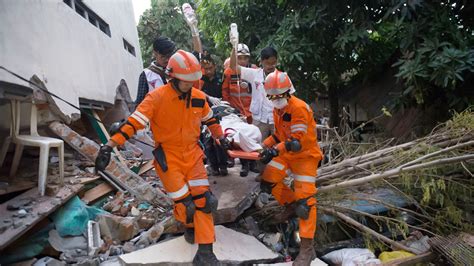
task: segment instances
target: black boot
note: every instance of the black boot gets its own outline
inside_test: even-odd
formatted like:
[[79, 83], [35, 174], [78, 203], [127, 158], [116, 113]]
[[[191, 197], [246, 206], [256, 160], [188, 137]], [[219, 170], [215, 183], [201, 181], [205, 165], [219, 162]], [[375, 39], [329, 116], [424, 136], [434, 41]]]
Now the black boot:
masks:
[[186, 228], [184, 232], [184, 237], [187, 243], [188, 242], [190, 244], [194, 244], [194, 235], [195, 233], [194, 228]]
[[257, 166], [257, 162], [253, 160], [252, 159], [249, 163], [249, 170], [255, 173], [260, 173], [260, 171]]
[[214, 266], [221, 265], [214, 253], [213, 250], [213, 244], [199, 244], [198, 250], [193, 260], [193, 265], [209, 265]]
[[210, 166], [209, 169], [209, 173], [207, 173], [211, 176], [217, 176], [221, 173], [220, 172], [218, 167]]
[[220, 175], [223, 176], [227, 176], [228, 174], [227, 166], [220, 166], [219, 169]]
[[246, 177], [248, 175], [249, 171], [249, 161], [247, 160], [241, 160], [242, 167], [240, 172], [240, 176], [242, 177]]

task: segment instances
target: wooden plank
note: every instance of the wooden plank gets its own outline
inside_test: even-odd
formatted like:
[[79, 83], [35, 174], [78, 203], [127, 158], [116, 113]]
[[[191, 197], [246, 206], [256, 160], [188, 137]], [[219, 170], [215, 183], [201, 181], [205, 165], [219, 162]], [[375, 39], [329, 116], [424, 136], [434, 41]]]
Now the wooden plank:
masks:
[[100, 179], [102, 177], [98, 176], [95, 176], [97, 177], [85, 177], [75, 178], [74, 181], [79, 183], [80, 184], [87, 184], [95, 181]]
[[[37, 188], [33, 188], [22, 194], [0, 205], [0, 215], [3, 221], [8, 220], [17, 222], [17, 226], [11, 226], [2, 233], [0, 235], [0, 250], [2, 250], [25, 233], [36, 224], [60, 207], [72, 197], [84, 186], [79, 184], [77, 185], [69, 186], [67, 185], [62, 187], [54, 197], [44, 196], [40, 196]], [[12, 216], [17, 214], [19, 210], [7, 210], [7, 206], [21, 200], [32, 200], [31, 206], [32, 208], [24, 218], [19, 218]]]
[[[110, 138], [110, 136], [107, 130], [103, 124], [102, 122], [97, 122], [100, 121], [102, 121], [101, 120], [97, 113], [93, 110], [92, 111], [93, 116], [98, 120], [99, 121], [94, 121], [99, 125], [99, 126], [102, 132], [102, 133], [106, 138], [108, 141]], [[127, 166], [125, 159], [122, 156], [116, 147], [113, 149], [115, 154], [119, 160], [123, 165]]]
[[138, 173], [138, 175], [141, 175], [145, 173], [154, 168], [154, 160], [150, 160], [141, 167]]
[[12, 182], [4, 182], [6, 183], [5, 186], [0, 186], [0, 195], [3, 195], [11, 193], [25, 190], [30, 189], [36, 186], [37, 184], [36, 182], [24, 180], [20, 181], [21, 180], [16, 180]]
[[83, 201], [87, 204], [88, 204], [94, 201], [111, 192], [115, 190], [115, 188], [109, 184], [107, 183], [102, 183], [97, 186], [85, 192], [84, 196], [80, 199]]

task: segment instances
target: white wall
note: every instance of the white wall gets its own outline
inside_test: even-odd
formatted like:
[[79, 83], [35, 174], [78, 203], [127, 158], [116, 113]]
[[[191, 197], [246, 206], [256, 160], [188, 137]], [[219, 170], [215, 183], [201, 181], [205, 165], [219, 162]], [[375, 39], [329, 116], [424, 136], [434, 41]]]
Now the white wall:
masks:
[[[132, 98], [136, 96], [138, 77], [142, 69], [142, 64], [137, 31], [135, 24], [133, 8], [131, 0], [84, 0], [83, 2], [109, 25], [111, 33], [110, 37], [91, 24], [61, 0], [0, 0], [0, 64], [29, 79], [34, 74], [41, 78], [49, 90], [78, 106], [79, 97], [112, 103], [115, 95], [115, 90], [122, 78], [127, 82]], [[78, 111], [56, 99], [57, 104], [65, 114], [78, 113]], [[135, 48], [136, 58], [123, 48], [123, 37]], [[21, 84], [24, 83], [0, 70], [0, 79]]]

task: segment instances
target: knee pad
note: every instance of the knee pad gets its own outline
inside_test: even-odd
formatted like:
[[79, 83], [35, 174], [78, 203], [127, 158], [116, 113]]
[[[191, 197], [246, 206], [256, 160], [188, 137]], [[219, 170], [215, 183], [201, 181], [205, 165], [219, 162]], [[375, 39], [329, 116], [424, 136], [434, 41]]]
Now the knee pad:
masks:
[[290, 139], [286, 141], [285, 142], [285, 148], [287, 151], [298, 152], [300, 151], [302, 147], [300, 141], [296, 139]]
[[272, 183], [262, 180], [260, 184], [260, 188], [261, 192], [266, 192], [264, 193], [271, 194], [272, 192], [272, 190], [275, 185], [276, 184]]
[[188, 224], [193, 222], [193, 217], [195, 213], [196, 209], [196, 206], [191, 195], [188, 195], [188, 196], [178, 201], [175, 202], [177, 203], [181, 203], [185, 206], [186, 216], [186, 223]]
[[199, 195], [195, 197], [192, 198], [195, 200], [204, 197], [205, 199], [205, 203], [204, 207], [200, 208], [197, 208], [197, 210], [199, 210], [203, 212], [208, 214], [211, 213], [215, 213], [217, 210], [218, 205], [218, 201], [216, 197], [209, 191], [207, 191], [203, 194]]
[[295, 214], [300, 218], [304, 220], [308, 219], [311, 206], [308, 206], [307, 202], [308, 198], [304, 198], [306, 199], [301, 199], [296, 202], [295, 210]]

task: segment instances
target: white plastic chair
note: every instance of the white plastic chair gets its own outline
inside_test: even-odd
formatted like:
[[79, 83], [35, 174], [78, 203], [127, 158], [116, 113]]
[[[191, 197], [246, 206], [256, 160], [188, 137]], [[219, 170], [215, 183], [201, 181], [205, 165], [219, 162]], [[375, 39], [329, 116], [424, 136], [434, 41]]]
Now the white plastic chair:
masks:
[[5, 143], [4, 141], [0, 155], [0, 167], [3, 163], [10, 141], [16, 144], [14, 157], [10, 172], [10, 177], [15, 177], [21, 158], [24, 146], [32, 146], [40, 148], [40, 154], [38, 180], [38, 189], [42, 197], [45, 193], [45, 189], [47, 181], [47, 174], [49, 154], [50, 148], [58, 148], [59, 165], [60, 173], [60, 179], [61, 185], [63, 185], [64, 179], [64, 144], [63, 140], [47, 137], [40, 136], [37, 131], [37, 110], [36, 105], [32, 102], [30, 125], [30, 135], [19, 135], [20, 125], [20, 103], [16, 100], [11, 100], [11, 121], [10, 136], [6, 138]]

